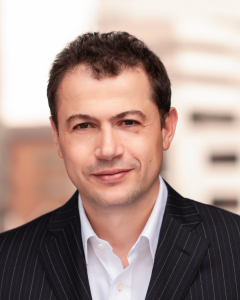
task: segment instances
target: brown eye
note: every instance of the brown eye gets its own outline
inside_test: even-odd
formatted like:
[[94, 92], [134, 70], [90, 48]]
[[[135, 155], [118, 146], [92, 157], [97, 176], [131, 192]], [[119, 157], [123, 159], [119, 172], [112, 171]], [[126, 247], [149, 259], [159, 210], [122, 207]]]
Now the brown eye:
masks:
[[81, 123], [83, 124], [79, 124], [78, 127], [81, 129], [87, 129], [89, 125], [88, 123]]
[[132, 120], [125, 120], [124, 123], [126, 126], [130, 126], [134, 124], [135, 122]]

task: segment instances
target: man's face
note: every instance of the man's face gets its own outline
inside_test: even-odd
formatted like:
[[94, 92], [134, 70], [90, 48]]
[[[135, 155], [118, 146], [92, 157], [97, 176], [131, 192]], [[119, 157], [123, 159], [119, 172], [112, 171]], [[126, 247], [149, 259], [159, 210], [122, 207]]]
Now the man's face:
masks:
[[160, 116], [156, 104], [152, 101], [149, 80], [143, 69], [127, 70], [123, 71], [119, 76], [105, 78], [100, 80], [94, 79], [84, 66], [80, 66], [65, 76], [58, 89], [59, 103], [58, 113], [59, 135], [53, 123], [52, 123], [59, 156], [63, 157], [69, 177], [78, 189], [83, 200], [102, 207], [122, 206], [130, 204], [144, 197], [154, 189], [158, 189], [159, 181], [158, 177], [161, 169], [163, 149], [167, 149], [170, 143], [168, 135], [161, 128]]

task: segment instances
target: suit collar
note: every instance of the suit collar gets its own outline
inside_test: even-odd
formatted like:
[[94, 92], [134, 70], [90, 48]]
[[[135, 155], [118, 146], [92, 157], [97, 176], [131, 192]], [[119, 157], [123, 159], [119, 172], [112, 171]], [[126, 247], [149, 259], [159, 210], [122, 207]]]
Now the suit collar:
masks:
[[79, 219], [78, 206], [78, 192], [77, 190], [66, 204], [62, 206], [53, 212], [53, 214], [47, 226], [48, 230], [54, 235], [58, 235], [66, 226], [73, 222], [74, 219]]
[[199, 225], [202, 219], [195, 206], [193, 201], [184, 198], [175, 191], [166, 183], [168, 190], [168, 198], [162, 225], [160, 232], [158, 245], [155, 257], [154, 264], [149, 286], [146, 297], [146, 300], [161, 300], [165, 299], [178, 300], [183, 300], [185, 297], [198, 271], [209, 245], [208, 241], [193, 232], [194, 228]]
[[43, 240], [38, 250], [40, 260], [57, 298], [63, 300], [71, 299], [92, 300], [88, 279], [85, 258], [82, 244], [80, 222], [78, 208], [78, 194], [77, 190], [72, 197], [65, 205], [54, 211], [47, 227], [47, 230]]
[[[146, 300], [164, 299], [179, 300], [183, 300], [196, 274], [208, 248], [209, 242], [196, 234], [192, 231], [202, 220], [192, 200], [184, 198], [175, 191], [165, 181], [168, 191], [168, 197], [154, 262], [152, 274], [146, 297]], [[71, 299], [87, 299], [91, 300], [91, 294], [88, 279], [84, 252], [82, 243], [80, 222], [78, 206], [78, 191], [76, 191], [72, 198], [63, 206], [56, 210], [53, 214], [47, 227], [48, 231], [38, 251], [40, 259], [57, 297], [62, 300]]]
[[[173, 218], [179, 223], [187, 229], [192, 230], [202, 221], [202, 217], [197, 210], [195, 205], [193, 201], [189, 199], [184, 198], [178, 193], [164, 180], [167, 187], [168, 192], [168, 196], [165, 211], [164, 216], [168, 215]], [[47, 227], [49, 231], [56, 235], [75, 219], [77, 219], [80, 221], [79, 215], [78, 204], [78, 191], [76, 191], [69, 201], [64, 205], [58, 209], [54, 212]]]
[[168, 216], [172, 217], [179, 223], [186, 228], [190, 230], [193, 230], [202, 220], [202, 218], [197, 209], [193, 201], [189, 199], [184, 198], [179, 194], [165, 181], [168, 191], [168, 197], [165, 211], [165, 215], [170, 215]]
[[[145, 237], [149, 241], [150, 251], [151, 251], [152, 259], [154, 260], [155, 255], [158, 243], [158, 235], [155, 234], [160, 232], [162, 222], [167, 200], [168, 192], [166, 184], [160, 175], [159, 177], [160, 187], [157, 199], [150, 216], [142, 232], [139, 237], [138, 242], [138, 246], [140, 246], [140, 242], [145, 243]], [[98, 238], [91, 225], [85, 213], [82, 202], [80, 194], [78, 194], [78, 205], [81, 223], [81, 232], [86, 261], [88, 264], [88, 239], [93, 236]], [[144, 237], [144, 239], [141, 238]]]

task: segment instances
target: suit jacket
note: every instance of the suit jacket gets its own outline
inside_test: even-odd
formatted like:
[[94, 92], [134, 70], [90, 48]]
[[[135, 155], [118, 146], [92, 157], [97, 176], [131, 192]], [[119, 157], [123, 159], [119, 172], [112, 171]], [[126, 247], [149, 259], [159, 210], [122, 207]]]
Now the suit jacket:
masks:
[[[182, 197], [168, 185], [168, 195], [167, 204], [160, 233], [152, 274], [146, 297], [147, 300], [181, 300], [185, 299], [210, 300], [230, 299], [235, 300], [240, 298], [240, 220], [239, 216], [215, 207], [199, 203]], [[63, 206], [54, 211], [40, 217], [27, 224], [13, 230], [0, 234], [0, 300], [21, 300], [36, 299], [43, 300], [65, 300], [69, 299], [90, 300], [91, 296], [82, 242], [78, 205], [78, 192]]]

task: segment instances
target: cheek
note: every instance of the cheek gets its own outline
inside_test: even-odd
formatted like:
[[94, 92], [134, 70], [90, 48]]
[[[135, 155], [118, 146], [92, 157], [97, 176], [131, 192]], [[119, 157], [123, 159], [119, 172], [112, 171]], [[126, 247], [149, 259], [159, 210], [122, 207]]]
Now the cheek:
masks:
[[140, 162], [141, 166], [141, 168], [154, 168], [154, 167], [158, 168], [161, 163], [162, 159], [162, 154], [163, 150], [162, 145], [162, 141], [161, 134], [152, 135], [152, 134], [146, 135], [148, 134], [144, 135], [137, 135], [133, 138], [131, 140], [127, 140], [126, 147], [131, 155]]
[[148, 160], [148, 168], [155, 173], [156, 172], [160, 173], [160, 171], [162, 163], [163, 148], [161, 134], [156, 134], [154, 138], [150, 139], [148, 142], [148, 152], [147, 156]]
[[84, 166], [87, 162], [91, 155], [90, 154], [90, 150], [85, 143], [79, 143], [78, 141], [70, 139], [65, 139], [61, 141], [60, 142], [60, 146], [62, 151], [64, 162], [66, 166], [68, 173], [75, 173], [80, 171]]

